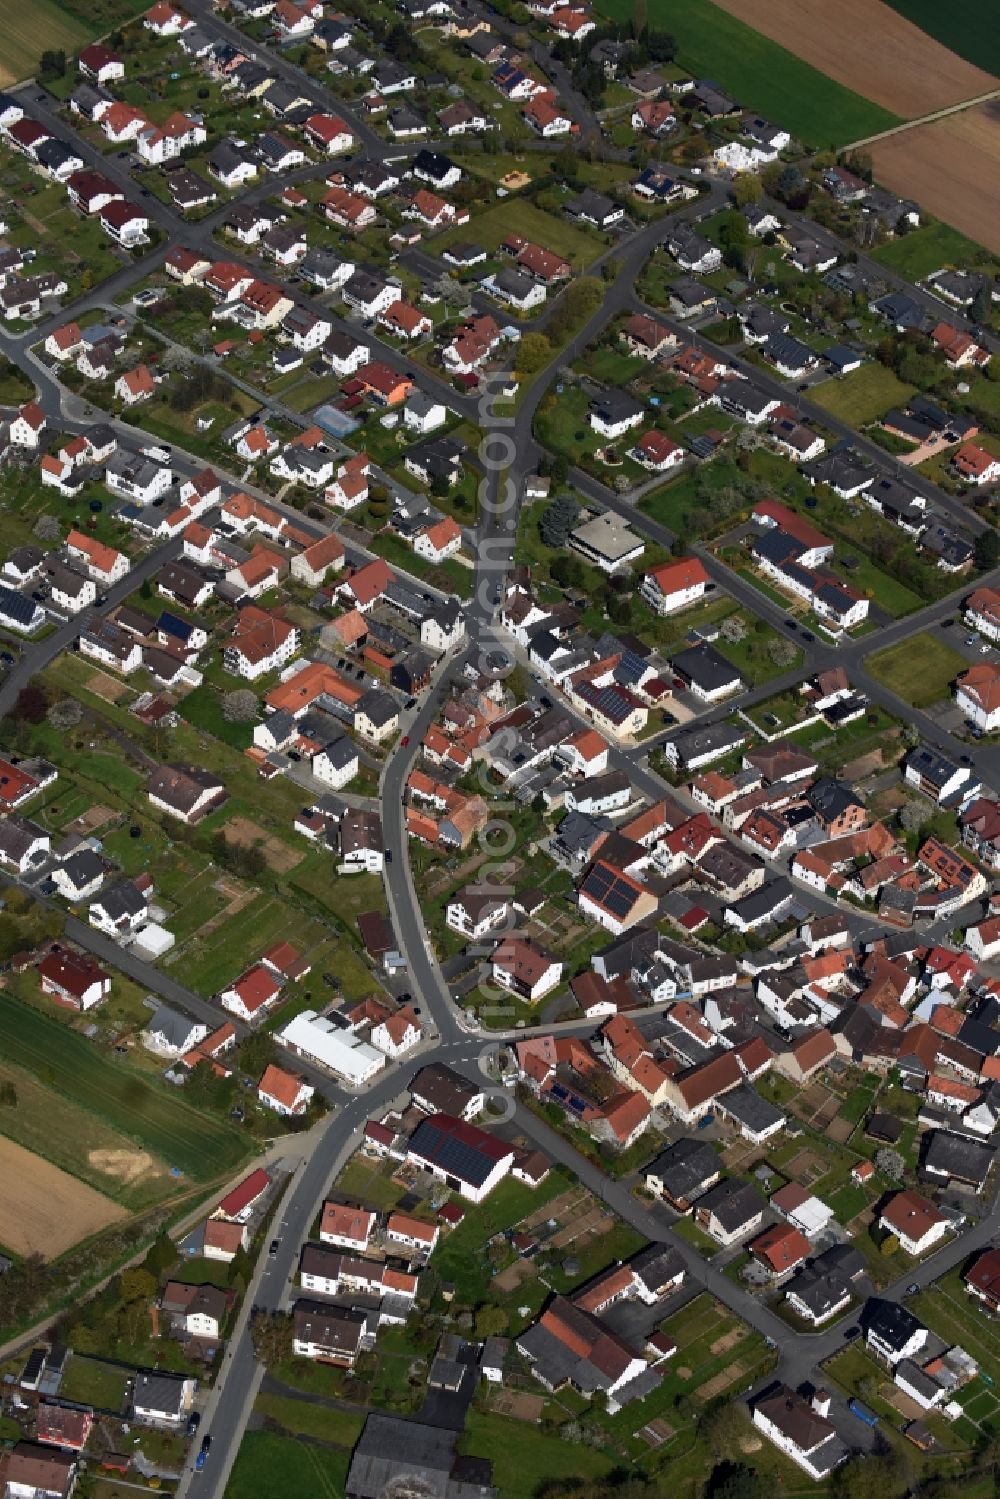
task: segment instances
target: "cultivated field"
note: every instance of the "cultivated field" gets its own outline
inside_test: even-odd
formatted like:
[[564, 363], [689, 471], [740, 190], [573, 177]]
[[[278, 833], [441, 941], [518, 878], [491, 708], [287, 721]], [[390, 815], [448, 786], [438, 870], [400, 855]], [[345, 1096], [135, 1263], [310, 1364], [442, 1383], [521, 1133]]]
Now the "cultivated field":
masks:
[[962, 4], [942, 5], [939, 0], [888, 0], [892, 7], [953, 51], [1000, 76], [1000, 28], [996, 24], [995, 0], [962, 0]]
[[[695, 77], [711, 78], [745, 105], [775, 121], [815, 148], [847, 143], [889, 128], [900, 120], [896, 114], [863, 96], [860, 84], [842, 85], [831, 76], [819, 51], [816, 66], [794, 52], [783, 36], [780, 43], [744, 21], [744, 5], [723, 8], [706, 0], [651, 0], [648, 6], [648, 23], [675, 36], [678, 66]], [[633, 20], [634, 0], [598, 0], [597, 10], [611, 19], [627, 25]], [[819, 33], [824, 38], [841, 25], [839, 5], [831, 22], [829, 8]]]
[[80, 1240], [127, 1216], [125, 1210], [109, 1199], [11, 1141], [0, 1138], [0, 1218], [5, 1246], [22, 1255], [38, 1253], [50, 1260]]
[[92, 32], [88, 26], [70, 16], [53, 0], [31, 0], [27, 5], [21, 0], [0, 0], [0, 27], [3, 31], [0, 46], [0, 86], [5, 87], [34, 73], [42, 52], [47, 49], [76, 50], [90, 39]]
[[4, 1039], [5, 1059], [44, 1080], [46, 1084], [161, 1160], [197, 1180], [207, 1180], [236, 1168], [246, 1154], [246, 1145], [238, 1132], [228, 1123], [191, 1107], [164, 1085], [150, 1081], [134, 1069], [103, 1056], [91, 1042], [58, 1021], [0, 991], [0, 1026]]
[[871, 148], [877, 179], [900, 196], [917, 198], [922, 207], [996, 253], [1000, 253], [1000, 198], [992, 187], [1000, 178], [1000, 100], [910, 130], [876, 143]]
[[[16, 1091], [17, 1103], [0, 1111], [0, 1130], [27, 1151], [42, 1154], [52, 1165], [115, 1197], [132, 1211], [162, 1199], [173, 1187], [165, 1164], [134, 1145], [127, 1135], [109, 1127], [104, 1121], [51, 1089], [39, 1078], [6, 1062], [0, 1065], [0, 1082], [11, 1084]], [[0, 1241], [3, 1237], [3, 1226], [0, 1222]]]
[[880, 0], [839, 0], [832, 16], [828, 0], [715, 0], [718, 5], [839, 82], [897, 114], [909, 119], [987, 92], [997, 86], [995, 78], [954, 54]]

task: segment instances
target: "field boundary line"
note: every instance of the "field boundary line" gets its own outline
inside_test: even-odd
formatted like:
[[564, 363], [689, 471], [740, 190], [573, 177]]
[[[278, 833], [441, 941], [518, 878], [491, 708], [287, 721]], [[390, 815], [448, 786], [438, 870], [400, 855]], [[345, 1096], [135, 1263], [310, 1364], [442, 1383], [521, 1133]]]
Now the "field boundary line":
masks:
[[896, 136], [920, 126], [926, 125], [1000, 98], [1000, 87], [985, 93], [914, 118], [865, 138], [850, 143], [840, 148], [841, 152], [849, 152], [885, 139]]

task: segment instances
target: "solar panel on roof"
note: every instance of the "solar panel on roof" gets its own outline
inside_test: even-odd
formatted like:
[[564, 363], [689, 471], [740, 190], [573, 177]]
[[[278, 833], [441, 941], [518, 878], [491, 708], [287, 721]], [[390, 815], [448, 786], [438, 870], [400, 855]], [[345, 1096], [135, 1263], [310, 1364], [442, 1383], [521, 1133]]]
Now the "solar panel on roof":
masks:
[[605, 864], [598, 864], [593, 867], [585, 879], [581, 888], [589, 897], [601, 904], [614, 915], [620, 918], [626, 917], [636, 902], [636, 893], [631, 883], [627, 881]]
[[633, 650], [627, 650], [623, 655], [619, 663], [616, 674], [620, 671], [623, 680], [635, 683], [640, 681], [646, 670], [646, 664]]
[[416, 1152], [435, 1164], [446, 1174], [455, 1176], [472, 1185], [482, 1185], [496, 1164], [496, 1160], [469, 1142], [438, 1128], [431, 1120], [423, 1120], [414, 1133], [411, 1144]]

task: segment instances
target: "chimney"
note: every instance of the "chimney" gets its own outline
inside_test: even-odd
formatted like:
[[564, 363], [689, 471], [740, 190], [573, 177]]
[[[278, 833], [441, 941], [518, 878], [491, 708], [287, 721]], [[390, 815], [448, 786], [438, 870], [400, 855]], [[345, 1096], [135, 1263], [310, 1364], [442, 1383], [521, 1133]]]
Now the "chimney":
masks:
[[828, 1392], [823, 1388], [818, 1388], [813, 1394], [811, 1403], [814, 1410], [818, 1414], [823, 1417], [827, 1417], [829, 1413], [831, 1405], [831, 1398]]

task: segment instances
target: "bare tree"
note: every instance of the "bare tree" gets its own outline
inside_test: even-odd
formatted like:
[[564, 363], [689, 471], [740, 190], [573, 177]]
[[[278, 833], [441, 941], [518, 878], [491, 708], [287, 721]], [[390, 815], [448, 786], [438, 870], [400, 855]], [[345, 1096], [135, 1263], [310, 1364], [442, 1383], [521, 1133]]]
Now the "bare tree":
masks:
[[38, 518], [33, 529], [33, 535], [40, 540], [53, 541], [61, 539], [62, 533], [62, 528], [60, 523], [54, 515], [44, 514]]
[[258, 716], [258, 701], [255, 693], [248, 689], [238, 689], [226, 694], [223, 705], [223, 716], [227, 722], [244, 724], [254, 722]]
[[771, 641], [768, 646], [768, 654], [771, 660], [776, 666], [783, 667], [791, 666], [797, 658], [797, 651], [791, 642], [779, 637]]
[[905, 1173], [905, 1160], [898, 1151], [888, 1148], [884, 1148], [877, 1151], [874, 1159], [877, 1170], [890, 1180], [895, 1181], [902, 1180]]
[[47, 717], [50, 724], [58, 730], [65, 731], [76, 727], [81, 721], [83, 714], [82, 705], [74, 698], [65, 698], [57, 701], [48, 710]]
[[907, 801], [899, 810], [897, 815], [900, 826], [904, 832], [911, 833], [919, 832], [927, 818], [927, 811], [918, 801]]

